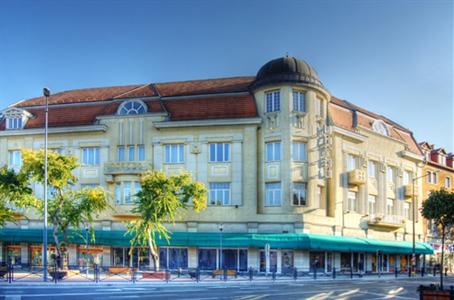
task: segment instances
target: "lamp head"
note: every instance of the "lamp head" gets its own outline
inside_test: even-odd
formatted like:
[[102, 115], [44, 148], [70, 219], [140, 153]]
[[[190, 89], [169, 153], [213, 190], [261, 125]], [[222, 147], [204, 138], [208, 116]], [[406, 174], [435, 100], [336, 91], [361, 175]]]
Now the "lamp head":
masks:
[[46, 87], [44, 88], [43, 89], [43, 94], [45, 97], [49, 97], [51, 93], [50, 94], [50, 90]]

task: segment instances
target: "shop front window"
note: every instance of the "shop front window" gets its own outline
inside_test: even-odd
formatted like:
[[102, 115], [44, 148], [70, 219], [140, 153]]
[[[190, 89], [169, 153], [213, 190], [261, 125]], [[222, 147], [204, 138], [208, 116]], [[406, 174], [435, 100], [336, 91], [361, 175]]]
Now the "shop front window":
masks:
[[113, 262], [114, 266], [123, 266], [128, 267], [130, 264], [129, 253], [129, 249], [127, 248], [113, 248]]
[[293, 270], [294, 260], [294, 255], [293, 251], [288, 251], [284, 250], [283, 252], [282, 250], [282, 261], [281, 265], [282, 273], [288, 273], [292, 271]]
[[102, 254], [103, 250], [102, 247], [98, 247], [94, 248], [93, 247], [86, 249], [85, 246], [81, 246], [78, 250], [78, 254], [77, 252], [78, 257], [77, 262], [78, 260], [79, 267], [84, 268], [90, 267], [88, 268], [94, 267], [94, 264], [101, 265], [102, 265]]
[[216, 249], [199, 249], [198, 252], [198, 265], [201, 270], [212, 270], [216, 269], [217, 251]]
[[173, 270], [181, 268], [182, 269], [188, 269], [188, 252], [187, 248], [159, 248], [160, 264], [160, 269], [168, 269]]
[[21, 246], [19, 245], [10, 245], [8, 246], [7, 247], [7, 257], [8, 261], [10, 261], [12, 265], [21, 265]]
[[[277, 269], [277, 252], [275, 251], [270, 251], [270, 258], [269, 256], [270, 262], [270, 272], [276, 271]], [[260, 251], [260, 272], [266, 272], [266, 258], [265, 251], [261, 250], [263, 251]]]
[[319, 272], [324, 272], [325, 270], [325, 252], [310, 252], [310, 266], [311, 270], [314, 270], [314, 268]]
[[341, 272], [349, 272], [351, 267], [351, 253], [341, 253]]

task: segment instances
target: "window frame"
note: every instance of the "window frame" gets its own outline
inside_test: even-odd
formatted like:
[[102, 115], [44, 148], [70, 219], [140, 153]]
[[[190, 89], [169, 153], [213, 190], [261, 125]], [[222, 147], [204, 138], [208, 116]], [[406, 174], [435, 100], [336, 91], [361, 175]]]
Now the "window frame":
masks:
[[268, 113], [276, 112], [280, 112], [280, 90], [271, 90], [273, 91], [269, 91], [265, 92], [265, 112]]
[[[100, 164], [100, 147], [98, 146], [92, 146], [88, 147], [82, 147], [82, 164], [85, 166], [99, 166]], [[93, 153], [89, 152], [93, 151]]]
[[[282, 157], [282, 145], [281, 141], [271, 141], [265, 143], [265, 161], [268, 162], [272, 162], [281, 161]], [[276, 147], [278, 146], [278, 151], [276, 151]], [[271, 152], [268, 151], [271, 149]], [[269, 149], [269, 145], [271, 146]]]
[[[148, 109], [147, 105], [141, 100], [136, 99], [134, 100], [129, 100], [125, 101], [118, 107], [117, 111], [117, 115], [127, 116], [128, 115], [138, 115], [147, 113]], [[137, 104], [140, 105], [137, 107], [133, 107]], [[131, 107], [127, 108], [128, 105], [131, 104]]]
[[292, 90], [293, 110], [295, 112], [305, 112], [307, 111], [306, 98], [306, 94], [304, 91], [296, 90]]
[[[208, 200], [209, 205], [218, 206], [228, 206], [232, 205], [232, 200], [231, 183], [229, 182], [210, 182], [209, 185], [209, 193], [208, 191], [209, 202]], [[220, 200], [217, 196], [221, 196]], [[224, 185], [224, 187], [220, 186]]]
[[[349, 211], [357, 211], [358, 197], [358, 192], [352, 191], [348, 191], [347, 194], [347, 207]], [[354, 195], [354, 198], [350, 197], [353, 195]]]
[[296, 162], [307, 162], [307, 143], [303, 142], [294, 142], [296, 141], [292, 142], [292, 160]]
[[[185, 144], [183, 143], [170, 143], [164, 145], [164, 162], [167, 164], [184, 164], [185, 162]], [[174, 151], [172, 147], [175, 147], [176, 151], [175, 153], [171, 152]], [[176, 153], [176, 157], [174, 161], [173, 157]]]
[[[307, 183], [303, 182], [294, 182], [292, 188], [292, 202], [291, 202], [293, 206], [303, 207], [308, 205], [307, 192]], [[298, 189], [297, 187], [303, 187], [302, 189]], [[302, 201], [301, 199], [301, 195], [303, 199]], [[294, 197], [296, 196], [297, 198]]]
[[265, 201], [264, 206], [269, 207], [277, 207], [282, 206], [282, 183], [280, 182], [267, 182], [269, 183], [265, 183]]
[[[213, 143], [209, 143], [209, 162], [216, 163], [221, 163], [230, 162], [231, 160], [231, 143], [227, 142], [211, 142]], [[219, 149], [219, 145], [220, 146], [222, 150]], [[219, 155], [221, 155], [221, 157], [219, 160]], [[218, 153], [221, 152], [221, 154]]]

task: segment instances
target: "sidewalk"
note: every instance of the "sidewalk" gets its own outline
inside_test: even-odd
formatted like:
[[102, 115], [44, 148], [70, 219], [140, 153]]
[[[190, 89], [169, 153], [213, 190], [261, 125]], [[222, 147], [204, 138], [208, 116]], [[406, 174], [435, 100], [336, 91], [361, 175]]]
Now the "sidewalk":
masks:
[[[352, 280], [349, 276], [340, 276], [335, 279], [328, 277], [317, 277], [317, 279], [306, 276], [297, 278], [296, 280], [290, 277], [276, 277], [275, 281], [271, 277], [259, 276], [254, 277], [252, 281], [245, 277], [237, 278], [230, 278], [226, 281], [216, 278], [203, 278], [200, 282], [186, 278], [173, 278], [169, 281], [148, 279], [140, 279], [134, 282], [127, 280], [103, 280], [96, 283], [92, 280], [82, 279], [67, 279], [56, 283], [51, 281], [43, 282], [41, 277], [35, 280], [17, 280], [10, 284], [6, 281], [1, 281], [0, 286], [8, 286], [9, 288], [29, 286], [38, 287], [47, 287], [51, 286], [58, 287], [78, 286], [82, 285], [87, 286], [132, 286], [136, 285], [145, 286], [185, 286], [196, 285], [200, 286], [207, 285], [260, 285], [267, 284], [292, 283], [310, 283], [312, 284], [334, 282], [338, 283], [342, 282], [363, 281], [379, 281], [400, 280], [423, 281], [432, 280], [437, 281], [440, 276], [416, 276], [410, 277], [401, 275], [396, 278], [394, 275], [388, 274], [379, 277], [376, 275], [367, 275], [362, 277], [354, 276]], [[453, 279], [454, 275], [450, 275], [445, 279]]]

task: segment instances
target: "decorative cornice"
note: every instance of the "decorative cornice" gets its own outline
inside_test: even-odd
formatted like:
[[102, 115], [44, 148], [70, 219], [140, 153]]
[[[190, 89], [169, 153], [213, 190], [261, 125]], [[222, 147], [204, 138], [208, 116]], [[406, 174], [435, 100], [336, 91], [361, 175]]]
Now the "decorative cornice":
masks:
[[[48, 128], [48, 134], [70, 133], [91, 132], [105, 132], [109, 128], [105, 125], [85, 125], [83, 126], [76, 126], [54, 127]], [[44, 128], [35, 128], [31, 129], [10, 130], [0, 131], [0, 137], [16, 136], [31, 135], [39, 135], [44, 134]]]
[[338, 134], [346, 136], [353, 139], [358, 142], [362, 142], [366, 141], [368, 137], [359, 133], [350, 131], [342, 128], [341, 127], [333, 126], [333, 132]]
[[157, 122], [153, 124], [157, 128], [168, 128], [191, 127], [215, 126], [238, 125], [259, 125], [263, 122], [261, 118], [241, 118], [237, 119], [223, 119], [201, 120], [177, 121], [173, 121]]

